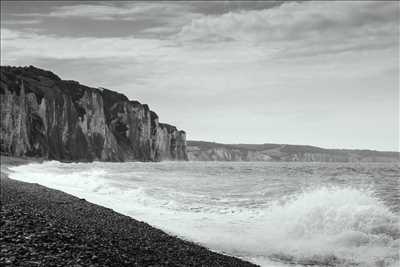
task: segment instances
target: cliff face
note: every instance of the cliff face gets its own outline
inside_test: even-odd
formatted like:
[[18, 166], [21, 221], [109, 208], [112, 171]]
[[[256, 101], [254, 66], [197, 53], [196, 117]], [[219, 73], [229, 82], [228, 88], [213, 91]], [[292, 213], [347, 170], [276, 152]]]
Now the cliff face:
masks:
[[366, 150], [348, 150], [326, 149], [310, 146], [291, 145], [269, 144], [262, 144], [258, 145], [250, 144], [240, 144], [234, 145], [197, 141], [187, 141], [188, 158], [192, 161], [289, 161], [312, 162], [394, 162], [400, 160], [400, 153], [394, 152], [385, 152]]
[[60, 160], [81, 161], [101, 160], [106, 161], [121, 161], [132, 160], [149, 161], [172, 160], [187, 160], [185, 131], [179, 131], [173, 126], [167, 124], [159, 123], [157, 114], [149, 109], [147, 105], [134, 101], [130, 101], [126, 96], [110, 90], [90, 88], [73, 81], [64, 81], [53, 73], [30, 66], [31, 67], [1, 67], [0, 93], [1, 97], [1, 138], [0, 149], [1, 153], [16, 156], [34, 156]]

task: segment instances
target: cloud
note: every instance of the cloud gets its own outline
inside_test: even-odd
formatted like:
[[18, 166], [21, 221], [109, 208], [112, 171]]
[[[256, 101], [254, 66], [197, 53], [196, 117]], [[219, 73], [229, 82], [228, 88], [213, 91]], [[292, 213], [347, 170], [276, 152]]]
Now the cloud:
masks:
[[1, 39], [5, 41], [4, 42], [1, 43], [3, 49], [3, 45], [5, 45], [5, 42], [7, 40], [17, 40], [15, 39], [19, 38], [20, 34], [19, 32], [11, 30], [5, 28], [1, 28]]
[[[255, 45], [273, 47], [287, 54], [309, 55], [314, 53], [335, 53], [352, 49], [375, 49], [381, 45], [383, 49], [389, 46], [395, 46], [398, 41], [399, 9], [398, 2], [323, 2], [301, 2], [303, 3], [290, 2], [271, 9], [232, 12], [216, 16], [205, 16], [194, 20], [189, 24], [183, 27], [176, 37], [183, 42], [216, 42], [227, 41], [248, 42]], [[296, 50], [305, 52], [301, 53], [295, 53]]]
[[192, 11], [198, 13], [208, 15], [218, 15], [230, 12], [242, 11], [251, 10], [259, 10], [266, 9], [281, 5], [285, 2], [283, 1], [245, 1], [189, 1], [185, 2], [183, 1], [180, 3], [188, 5]]
[[42, 21], [39, 19], [24, 19], [20, 20], [4, 20], [6, 21], [2, 22], [3, 26], [16, 25], [25, 25], [38, 24]]
[[[21, 20], [37, 19], [34, 14], [40, 14], [41, 23], [28, 26], [6, 24], [2, 22], [14, 20], [17, 16], [2, 17], [1, 40], [1, 64], [22, 65], [33, 65], [53, 71], [63, 78], [77, 80], [84, 84], [109, 88], [145, 103], [162, 115], [162, 119], [187, 130], [190, 138], [212, 140], [219, 136], [221, 142], [257, 142], [306, 143], [324, 146], [334, 145], [392, 149], [396, 143], [398, 120], [398, 7], [392, 3], [360, 2], [317, 2], [285, 3], [281, 5], [240, 7], [241, 2], [234, 2], [239, 6], [222, 8], [222, 4], [190, 2], [176, 4], [171, 2], [145, 4], [141, 2], [130, 3], [122, 2], [115, 4], [108, 3], [72, 4], [47, 7], [45, 4], [29, 13], [26, 9], [14, 7]], [[360, 136], [367, 136], [370, 140], [362, 141]]]
[[3, 53], [2, 62], [12, 61], [18, 58], [43, 58], [66, 59], [80, 59], [84, 60], [89, 59], [118, 58], [122, 59], [129, 58], [139, 59], [143, 61], [149, 61], [162, 62], [166, 64], [213, 64], [242, 64], [268, 58], [271, 54], [264, 48], [253, 47], [250, 51], [248, 45], [239, 43], [223, 44], [215, 43], [211, 45], [207, 44], [191, 45], [182, 45], [174, 40], [169, 40], [150, 38], [138, 38], [134, 36], [118, 37], [60, 37], [56, 35], [48, 35], [40, 33], [29, 33], [5, 28], [1, 28], [1, 35], [3, 42], [1, 42], [1, 49]]
[[151, 2], [95, 2], [88, 4], [77, 2], [71, 3], [67, 5], [51, 4], [45, 7], [41, 10], [34, 9], [34, 5], [25, 4], [18, 9], [15, 5], [9, 4], [2, 6], [2, 22], [3, 26], [16, 30], [29, 32], [31, 30], [25, 22], [32, 21], [38, 22], [36, 32], [61, 36], [82, 37], [82, 36], [99, 37], [111, 37], [135, 35], [147, 38], [157, 37], [158, 38], [165, 38], [178, 32], [182, 26], [201, 15], [190, 11], [190, 6], [172, 2], [167, 3]]
[[59, 5], [60, 4], [53, 5], [51, 4], [46, 6], [51, 8], [51, 12], [24, 13], [20, 13], [19, 16], [31, 15], [48, 16], [61, 18], [78, 17], [85, 17], [91, 19], [106, 20], [121, 19], [134, 20], [133, 16], [138, 16], [142, 15], [149, 16], [155, 15], [162, 16], [170, 16], [183, 15], [183, 13], [188, 13], [203, 14], [207, 15], [212, 14], [223, 14], [229, 12], [241, 10], [255, 10], [271, 8], [275, 6], [281, 5], [283, 1], [214, 1], [184, 1], [180, 2], [176, 1], [160, 2], [142, 2], [138, 1], [134, 2], [98, 2], [94, 1], [89, 4], [77, 1], [78, 2]]
[[16, 3], [12, 2], [2, 3], [2, 24], [15, 30], [31, 31], [26, 27], [28, 22], [38, 21], [36, 32], [40, 31], [44, 34], [53, 34], [61, 36], [92, 36], [97, 37], [106, 36], [113, 37], [118, 36], [135, 35], [147, 38], [166, 38], [178, 32], [182, 26], [194, 19], [199, 18], [206, 14], [220, 14], [236, 10], [248, 10], [268, 8], [279, 5], [281, 1], [272, 1], [264, 2], [260, 1], [212, 2], [207, 1], [187, 2], [130, 2], [126, 1], [114, 2], [83, 2], [75, 1], [73, 2], [51, 2], [30, 4], [26, 2]]
[[146, 14], [149, 15], [156, 13], [160, 15], [167, 16], [171, 16], [181, 9], [176, 4], [171, 4], [167, 6], [163, 6], [159, 4], [153, 3], [148, 4], [138, 3], [129, 3], [118, 6], [114, 5], [112, 4], [98, 5], [87, 4], [85, 5], [74, 5], [57, 7], [53, 11], [48, 14], [43, 14], [46, 16], [61, 18], [78, 17], [83, 17], [91, 19], [104, 20], [136, 20], [135, 16]]
[[162, 51], [163, 42], [155, 39], [142, 39], [131, 37], [97, 38], [89, 37], [72, 38], [70, 37], [59, 37], [34, 33], [28, 33], [2, 28], [1, 35], [3, 42], [1, 42], [1, 51], [5, 53], [5, 58], [10, 59], [17, 57], [43, 57], [60, 59], [83, 58], [96, 58], [119, 57], [158, 57]]

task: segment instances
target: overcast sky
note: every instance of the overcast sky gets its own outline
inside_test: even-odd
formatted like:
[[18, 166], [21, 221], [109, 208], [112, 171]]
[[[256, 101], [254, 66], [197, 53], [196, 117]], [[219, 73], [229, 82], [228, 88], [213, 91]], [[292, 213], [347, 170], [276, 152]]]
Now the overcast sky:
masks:
[[173, 124], [187, 132], [188, 139], [213, 141], [227, 143], [274, 143], [307, 144], [330, 148], [365, 148], [383, 150], [399, 150], [399, 2], [347, 2], [234, 2], [82, 2], [1, 2], [1, 65], [32, 65], [52, 71], [64, 79], [71, 79], [90, 86], [108, 88], [124, 93], [130, 98], [147, 104], [159, 114], [161, 121]]

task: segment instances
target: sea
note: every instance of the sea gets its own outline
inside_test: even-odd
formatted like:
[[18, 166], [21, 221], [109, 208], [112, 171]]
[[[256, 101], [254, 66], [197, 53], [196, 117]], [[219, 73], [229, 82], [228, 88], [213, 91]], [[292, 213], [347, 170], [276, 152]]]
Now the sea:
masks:
[[195, 242], [214, 251], [238, 257], [263, 266], [399, 266], [400, 230], [400, 167], [398, 163], [331, 163], [257, 162], [173, 162], [143, 163], [139, 162], [117, 163], [96, 162], [92, 163], [62, 163], [55, 161], [49, 161], [10, 168], [10, 178], [42, 185], [63, 191], [148, 223], [178, 237]]

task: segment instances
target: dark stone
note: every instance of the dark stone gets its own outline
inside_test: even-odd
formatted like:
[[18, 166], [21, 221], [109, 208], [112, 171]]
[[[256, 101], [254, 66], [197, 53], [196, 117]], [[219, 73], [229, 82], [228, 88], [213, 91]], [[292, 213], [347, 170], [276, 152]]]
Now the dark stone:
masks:
[[110, 209], [99, 206], [59, 191], [48, 189], [42, 186], [25, 183], [2, 177], [0, 181], [2, 191], [1, 197], [0, 224], [0, 266], [7, 266], [172, 266], [257, 266], [248, 262], [229, 256], [216, 253], [196, 244], [171, 236], [162, 231], [144, 223], [118, 213]]

